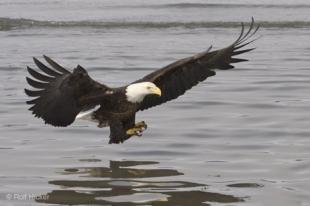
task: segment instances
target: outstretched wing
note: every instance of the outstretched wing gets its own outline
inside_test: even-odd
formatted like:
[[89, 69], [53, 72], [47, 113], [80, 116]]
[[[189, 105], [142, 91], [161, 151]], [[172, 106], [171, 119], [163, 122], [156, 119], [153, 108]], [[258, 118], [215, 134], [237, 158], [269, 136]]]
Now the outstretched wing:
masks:
[[77, 66], [72, 73], [58, 64], [48, 57], [44, 56], [45, 61], [53, 68], [51, 68], [45, 65], [34, 57], [34, 64], [44, 73], [40, 73], [29, 67], [27, 69], [32, 78], [26, 77], [28, 84], [34, 88], [40, 90], [33, 90], [25, 89], [25, 92], [28, 96], [36, 98], [26, 102], [32, 106], [29, 109], [35, 116], [43, 119], [47, 123], [56, 126], [66, 126], [70, 124], [74, 121], [77, 114], [81, 111], [99, 104], [98, 97], [103, 96], [109, 89], [108, 87], [95, 81], [89, 77], [85, 69], [80, 66]]
[[234, 43], [227, 47], [219, 50], [211, 51], [211, 47], [206, 51], [187, 58], [182, 59], [177, 61], [144, 77], [136, 82], [142, 82], [147, 81], [152, 82], [162, 90], [162, 95], [161, 97], [150, 95], [151, 96], [146, 96], [140, 105], [139, 110], [144, 110], [149, 108], [166, 102], [176, 98], [185, 93], [185, 91], [190, 89], [197, 84], [207, 78], [216, 74], [213, 70], [218, 69], [225, 70], [235, 68], [231, 64], [248, 60], [236, 58], [234, 56], [251, 51], [255, 48], [239, 50], [254, 41], [250, 39], [257, 31], [259, 27], [254, 25], [254, 20], [252, 17], [252, 21], [247, 31], [245, 32], [243, 22], [240, 35]]

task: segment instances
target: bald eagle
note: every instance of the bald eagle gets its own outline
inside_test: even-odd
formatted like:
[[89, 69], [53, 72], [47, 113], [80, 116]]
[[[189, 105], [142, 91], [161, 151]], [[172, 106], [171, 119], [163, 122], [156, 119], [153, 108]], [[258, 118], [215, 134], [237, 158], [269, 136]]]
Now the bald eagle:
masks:
[[[216, 74], [215, 69], [225, 70], [235, 68], [230, 64], [239, 62], [248, 61], [245, 59], [235, 58], [235, 56], [252, 50], [255, 48], [242, 49], [255, 40], [251, 39], [260, 26], [255, 26], [253, 18], [247, 31], [245, 31], [244, 24], [241, 24], [241, 31], [239, 36], [232, 44], [225, 48], [213, 51], [211, 51], [211, 47], [205, 51], [187, 58], [181, 59], [153, 72], [134, 82], [128, 85], [116, 88], [112, 88], [96, 81], [91, 78], [83, 67], [78, 65], [72, 72], [57, 63], [47, 56], [43, 56], [49, 67], [34, 57], [34, 63], [41, 71], [41, 73], [27, 66], [28, 73], [34, 78], [26, 77], [28, 84], [37, 90], [24, 89], [26, 94], [34, 99], [27, 101], [31, 106], [29, 109], [35, 116], [43, 119], [46, 124], [62, 127], [68, 126], [78, 118], [87, 118], [97, 122], [99, 127], [110, 126], [110, 139], [109, 143], [122, 143], [126, 140], [135, 135], [140, 136], [147, 127], [144, 121], [136, 123], [135, 118], [136, 112], [148, 109], [174, 99], [182, 95], [188, 90], [202, 81]], [[84, 111], [92, 111], [85, 114]], [[96, 108], [94, 111], [90, 110]]]

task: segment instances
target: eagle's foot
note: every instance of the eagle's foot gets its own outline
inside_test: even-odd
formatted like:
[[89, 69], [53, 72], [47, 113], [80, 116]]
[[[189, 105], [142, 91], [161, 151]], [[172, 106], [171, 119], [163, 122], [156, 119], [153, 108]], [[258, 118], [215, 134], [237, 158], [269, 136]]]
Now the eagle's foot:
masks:
[[141, 136], [143, 131], [141, 128], [137, 128], [133, 127], [135, 128], [128, 129], [126, 132], [127, 135], [132, 136], [136, 135], [137, 136]]
[[147, 124], [143, 121], [136, 123], [134, 127], [135, 128], [139, 128], [143, 129], [143, 131], [147, 129]]
[[134, 135], [138, 136], [142, 136], [142, 133], [145, 129], [146, 131], [147, 126], [143, 120], [142, 122], [140, 122], [136, 123], [134, 127], [130, 129], [129, 128], [126, 132], [127, 135], [134, 136]]

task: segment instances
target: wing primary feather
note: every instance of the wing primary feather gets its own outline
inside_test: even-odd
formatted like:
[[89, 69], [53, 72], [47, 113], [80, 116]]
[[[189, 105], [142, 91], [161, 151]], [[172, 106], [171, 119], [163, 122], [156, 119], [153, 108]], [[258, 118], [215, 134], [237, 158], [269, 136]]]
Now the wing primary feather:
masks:
[[[239, 45], [237, 44], [241, 44], [243, 43], [249, 39], [254, 35], [255, 35], [258, 30], [260, 27], [260, 25], [258, 25], [252, 33], [250, 33], [252, 30], [254, 26], [254, 20], [252, 19], [251, 27], [248, 31], [246, 35], [244, 35], [244, 37], [236, 44]], [[257, 40], [256, 38], [255, 40], [251, 40], [253, 41]]]
[[39, 117], [39, 115], [35, 113], [34, 112], [35, 106], [36, 105], [32, 106], [27, 110], [32, 111], [33, 111], [32, 114], [35, 114], [35, 117]]
[[[234, 46], [237, 46], [241, 44], [247, 45], [259, 39], [261, 36], [258, 37], [248, 42], [245, 42], [250, 39], [253, 35], [251, 34], [249, 37], [244, 40], [243, 40]], [[258, 26], [257, 28], [259, 28]], [[257, 31], [256, 29], [255, 31]]]
[[25, 92], [28, 96], [33, 97], [40, 96], [44, 90], [32, 90], [24, 89]]
[[50, 82], [54, 80], [55, 78], [48, 76], [42, 74], [29, 67], [27, 67], [28, 73], [32, 76], [38, 80], [45, 82]]
[[53, 68], [62, 73], [66, 73], [69, 74], [70, 72], [68, 70], [61, 66], [49, 57], [45, 55], [43, 55], [44, 58], [48, 64], [50, 64]]
[[[256, 33], [260, 27], [260, 25], [258, 24], [254, 31], [246, 38], [248, 39], [252, 37], [252, 36], [256, 34]], [[252, 24], [254, 28], [254, 19], [252, 16]]]
[[49, 68], [37, 59], [35, 57], [33, 58], [35, 65], [36, 63], [37, 67], [47, 74], [51, 76], [56, 77], [61, 76], [61, 74]]
[[26, 82], [27, 80], [28, 84], [35, 88], [42, 89], [42, 88], [46, 88], [48, 85], [48, 83], [39, 82], [32, 79], [28, 77], [26, 77]]
[[236, 46], [235, 45], [234, 50], [237, 50], [247, 45], [248, 45], [253, 42], [257, 40], [259, 38], [255, 38], [257, 39], [252, 40], [241, 45]]
[[245, 29], [244, 24], [245, 23], [241, 22], [241, 31], [238, 38], [237, 38], [233, 44], [234, 45], [238, 43], [242, 38], [244, 33], [244, 27]]
[[233, 58], [232, 57], [230, 62], [232, 63], [236, 63], [240, 62], [249, 61], [247, 59]]
[[254, 25], [254, 20], [253, 17], [250, 25], [250, 26], [248, 30], [243, 36], [241, 39], [241, 41], [245, 40], [252, 30]]
[[[250, 36], [244, 37], [245, 38], [239, 41], [239, 42], [235, 44], [236, 46], [242, 44], [250, 39], [255, 33], [254, 32], [249, 35]], [[256, 38], [255, 39], [250, 41], [250, 43], [257, 40], [257, 39], [260, 37]], [[256, 29], [255, 32], [257, 31]], [[259, 28], [258, 26], [257, 28]]]
[[256, 48], [251, 48], [249, 49], [242, 50], [238, 51], [234, 51], [233, 53], [233, 57], [235, 55], [237, 55], [251, 51], [255, 49]]
[[26, 101], [27, 104], [34, 104], [41, 98], [40, 97], [30, 100]]

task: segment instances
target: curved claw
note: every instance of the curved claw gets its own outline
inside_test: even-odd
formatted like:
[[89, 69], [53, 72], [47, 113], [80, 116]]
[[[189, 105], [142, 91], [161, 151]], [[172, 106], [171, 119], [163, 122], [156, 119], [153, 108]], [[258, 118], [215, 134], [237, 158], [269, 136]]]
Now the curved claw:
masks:
[[147, 129], [147, 126], [145, 122], [143, 121], [136, 123], [134, 127], [137, 128], [143, 128], [144, 130]]
[[142, 136], [143, 130], [144, 132], [147, 128], [147, 126], [143, 120], [142, 122], [140, 122], [136, 124], [135, 125], [134, 127], [127, 130], [126, 133], [128, 135], [132, 136], [136, 135], [134, 136], [140, 136], [138, 137]]
[[141, 137], [142, 136], [142, 132], [138, 131], [137, 130], [136, 136]]

